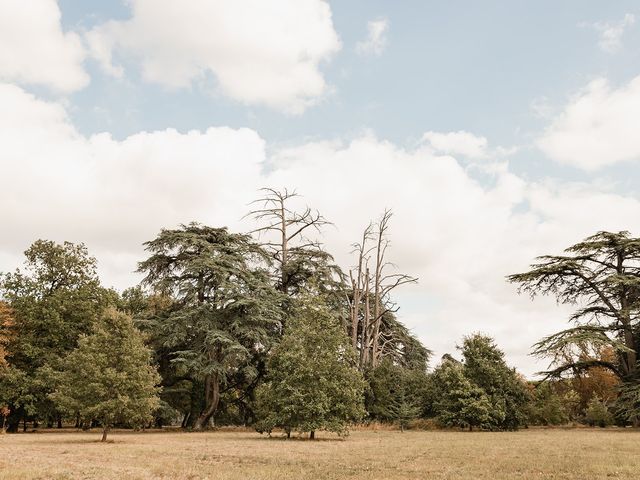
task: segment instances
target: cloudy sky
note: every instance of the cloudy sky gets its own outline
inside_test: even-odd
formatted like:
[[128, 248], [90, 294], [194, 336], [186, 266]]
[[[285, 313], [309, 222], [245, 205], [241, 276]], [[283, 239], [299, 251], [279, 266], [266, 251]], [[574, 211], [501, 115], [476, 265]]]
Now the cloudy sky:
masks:
[[636, 1], [472, 1], [278, 0], [113, 0], [1, 0], [0, 15], [0, 271], [11, 271], [22, 263], [22, 253], [35, 238], [84, 242], [98, 259], [104, 284], [122, 289], [140, 280], [133, 272], [144, 254], [141, 245], [161, 229], [193, 220], [248, 232], [254, 225], [242, 218], [261, 186], [294, 188], [336, 225], [322, 239], [344, 268], [351, 266], [350, 247], [364, 226], [387, 208], [393, 209], [392, 256], [400, 271], [420, 277], [420, 282], [399, 292], [400, 317], [438, 356], [454, 350], [462, 335], [478, 331], [494, 336], [512, 363], [528, 375], [547, 366], [527, 356], [534, 341], [565, 326], [568, 310], [549, 299], [528, 300], [503, 280], [506, 274], [523, 271], [537, 254], [554, 253], [598, 230], [627, 230], [640, 235], [640, 7]]

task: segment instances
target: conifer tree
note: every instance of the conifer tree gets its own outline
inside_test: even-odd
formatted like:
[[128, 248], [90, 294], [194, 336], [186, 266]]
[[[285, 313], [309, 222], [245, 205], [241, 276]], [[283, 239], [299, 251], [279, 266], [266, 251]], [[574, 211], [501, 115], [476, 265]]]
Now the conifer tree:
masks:
[[393, 421], [397, 423], [402, 433], [405, 430], [411, 421], [419, 417], [421, 412], [421, 407], [408, 394], [404, 385], [402, 385], [395, 393], [386, 409], [386, 416]]
[[267, 258], [265, 251], [253, 242], [248, 235], [231, 233], [225, 228], [216, 228], [193, 223], [174, 230], [162, 230], [157, 238], [144, 244], [152, 256], [140, 264], [139, 271], [146, 273], [144, 283], [159, 293], [172, 297], [173, 301], [170, 307], [152, 319], [150, 329], [158, 342], [167, 348], [172, 365], [202, 393], [191, 401], [195, 429], [203, 429], [209, 425], [217, 412], [223, 390], [234, 377], [250, 378], [249, 385], [254, 384], [258, 374], [256, 367], [281, 330], [280, 294], [272, 287], [265, 265]]

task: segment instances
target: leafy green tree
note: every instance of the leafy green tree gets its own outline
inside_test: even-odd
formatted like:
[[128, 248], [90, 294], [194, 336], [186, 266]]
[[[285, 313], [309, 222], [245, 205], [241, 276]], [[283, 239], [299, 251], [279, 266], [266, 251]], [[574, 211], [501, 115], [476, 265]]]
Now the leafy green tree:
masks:
[[258, 389], [257, 396], [259, 419], [257, 430], [270, 432], [273, 428], [283, 428], [289, 436], [292, 431], [309, 432], [313, 439], [317, 430], [325, 430], [346, 435], [349, 423], [362, 419], [364, 414], [363, 401], [364, 381], [357, 367], [357, 359], [341, 324], [327, 307], [319, 295], [312, 300], [308, 298], [303, 300], [288, 321], [282, 340], [272, 353], [268, 362], [268, 372], [265, 383]]
[[152, 419], [152, 412], [159, 407], [157, 383], [161, 380], [154, 366], [150, 366], [151, 352], [145, 345], [142, 335], [134, 326], [130, 316], [109, 308], [93, 327], [90, 334], [81, 337], [76, 348], [62, 362], [62, 370], [58, 376], [58, 386], [50, 397], [59, 408], [71, 415], [78, 415], [86, 421], [96, 420], [101, 423], [103, 430], [102, 441], [106, 441], [109, 430], [114, 424], [144, 425]]
[[[551, 356], [554, 368], [545, 373], [549, 376], [562, 376], [565, 372], [572, 373], [586, 371], [594, 367], [607, 368], [623, 381], [631, 381], [638, 376], [638, 350], [640, 343], [640, 240], [623, 231], [618, 233], [600, 232], [566, 249], [564, 255], [547, 255], [540, 257], [528, 272], [516, 274], [507, 277], [509, 281], [520, 285], [520, 291], [528, 293], [533, 297], [537, 295], [553, 295], [562, 303], [580, 306], [570, 318], [575, 326], [542, 339], [536, 346], [534, 353], [540, 356]], [[600, 359], [600, 353], [604, 347], [615, 353], [612, 359]], [[585, 355], [591, 349], [592, 355]]]
[[528, 407], [528, 421], [533, 424], [538, 425], [557, 425], [566, 424], [569, 420], [569, 413], [563, 400], [563, 396], [559, 394], [551, 383], [547, 382], [541, 382], [533, 388], [531, 401]]
[[280, 294], [272, 287], [266, 265], [267, 256], [263, 249], [253, 243], [249, 236], [231, 233], [225, 228], [213, 228], [193, 223], [174, 230], [162, 230], [157, 238], [144, 244], [152, 256], [140, 264], [139, 270], [147, 274], [143, 282], [156, 292], [171, 299], [171, 305], [150, 319], [148, 328], [152, 331], [156, 341], [163, 345], [175, 368], [174, 377], [189, 380], [193, 386], [201, 389], [202, 394], [190, 399], [195, 418], [194, 429], [201, 429], [207, 426], [217, 411], [223, 388], [230, 388], [235, 384], [229, 382], [241, 376], [243, 385], [252, 387], [260, 373], [256, 367], [279, 335], [281, 323]]
[[440, 424], [450, 427], [469, 428], [470, 432], [473, 428], [492, 429], [496, 423], [504, 418], [504, 412], [500, 404], [493, 404], [482, 388], [475, 385], [465, 376], [463, 366], [459, 362], [445, 361], [434, 371], [432, 379], [436, 388], [436, 399], [434, 403], [434, 409]]
[[464, 360], [464, 374], [471, 382], [483, 390], [493, 404], [500, 405], [504, 413], [503, 419], [493, 426], [498, 429], [515, 430], [526, 421], [526, 407], [529, 400], [529, 395], [524, 381], [513, 368], [508, 367], [504, 358], [504, 354], [495, 344], [492, 338], [478, 333], [464, 338], [461, 350]]
[[603, 428], [612, 424], [614, 419], [606, 404], [601, 399], [594, 397], [589, 402], [585, 414], [585, 421], [591, 426], [598, 426]]
[[570, 413], [565, 401], [565, 397], [558, 391], [555, 384], [550, 382], [540, 382], [535, 385], [531, 385], [531, 400], [527, 408], [527, 416], [528, 422], [534, 425], [563, 425], [570, 421]]
[[19, 421], [28, 417], [51, 422], [56, 418], [60, 423], [61, 417], [47, 396], [54, 387], [51, 377], [44, 372], [43, 367], [57, 368], [65, 355], [76, 347], [79, 336], [88, 333], [99, 315], [108, 306], [117, 302], [117, 293], [101, 287], [96, 270], [96, 260], [90, 256], [84, 245], [67, 242], [60, 244], [50, 241], [38, 240], [25, 252], [26, 260], [24, 270], [19, 269], [0, 278], [0, 296], [5, 299], [12, 311], [12, 322], [0, 324], [0, 336], [6, 340], [3, 345], [6, 359], [10, 366], [10, 371], [6, 372], [12, 386], [13, 397], [9, 399], [10, 415], [8, 421], [10, 431], [16, 431]]

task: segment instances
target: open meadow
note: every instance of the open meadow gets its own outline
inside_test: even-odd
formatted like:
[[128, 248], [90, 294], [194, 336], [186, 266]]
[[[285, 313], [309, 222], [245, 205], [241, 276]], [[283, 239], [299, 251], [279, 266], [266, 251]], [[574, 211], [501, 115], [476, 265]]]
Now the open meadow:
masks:
[[321, 433], [318, 441], [271, 439], [249, 431], [224, 431], [197, 433], [169, 432], [113, 432], [110, 442], [100, 444], [98, 431], [80, 433], [76, 431], [33, 433], [0, 436], [0, 480], [47, 479], [269, 479], [294, 478], [321, 479], [445, 479], [472, 478], [491, 479], [534, 478], [573, 479], [636, 478], [640, 469], [640, 431], [627, 429], [533, 429], [501, 433], [436, 431], [355, 431], [345, 440]]

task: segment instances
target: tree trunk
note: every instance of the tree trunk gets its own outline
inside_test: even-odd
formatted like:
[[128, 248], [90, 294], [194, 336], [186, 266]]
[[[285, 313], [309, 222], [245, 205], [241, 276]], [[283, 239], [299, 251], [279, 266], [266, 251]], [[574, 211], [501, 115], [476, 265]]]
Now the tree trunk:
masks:
[[181, 428], [186, 428], [188, 424], [188, 421], [191, 415], [191, 414], [190, 410], [189, 412], [185, 413], [183, 417], [183, 419], [181, 423]]
[[205, 391], [206, 401], [205, 408], [194, 424], [194, 430], [202, 430], [208, 423], [215, 413], [217, 409], [220, 397], [218, 374], [214, 374], [207, 377], [205, 383], [206, 393]]
[[284, 200], [280, 199], [280, 210], [281, 232], [281, 276], [282, 292], [287, 295], [287, 282], [286, 269], [288, 258], [288, 249], [287, 226], [285, 209], [284, 204]]
[[310, 440], [314, 440], [315, 438], [315, 432], [313, 429], [310, 433]]
[[386, 217], [386, 211], [385, 216], [381, 222], [378, 234], [378, 240], [376, 250], [376, 264], [374, 280], [374, 300], [372, 349], [370, 362], [372, 367], [376, 366], [377, 362], [379, 343], [379, 335], [381, 319], [381, 280], [384, 256], [382, 244], [386, 226], [384, 222]]
[[58, 429], [62, 429], [63, 426], [62, 421], [62, 417], [60, 416], [58, 416], [57, 421], [57, 427]]
[[369, 290], [370, 286], [369, 279], [369, 269], [365, 268], [364, 293], [364, 314], [362, 326], [360, 364], [362, 368], [366, 367], [369, 363], [370, 341], [370, 305]]
[[102, 437], [101, 442], [106, 442], [108, 433], [110, 429], [109, 425], [105, 425], [103, 428], [103, 433]]

